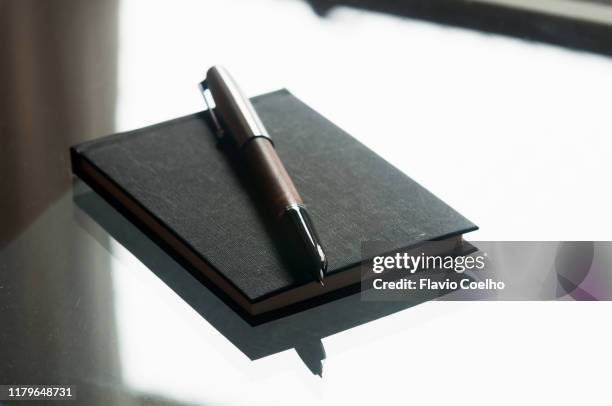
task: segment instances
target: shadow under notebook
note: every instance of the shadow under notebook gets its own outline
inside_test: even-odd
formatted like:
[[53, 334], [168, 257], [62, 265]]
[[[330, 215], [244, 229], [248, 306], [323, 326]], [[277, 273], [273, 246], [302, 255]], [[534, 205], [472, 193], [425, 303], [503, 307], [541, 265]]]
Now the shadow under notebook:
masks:
[[321, 339], [411, 307], [437, 297], [418, 297], [413, 300], [389, 301], [362, 301], [360, 293], [355, 294], [285, 317], [254, 326], [248, 323], [229, 306], [193, 276], [167, 253], [118, 212], [108, 203], [78, 180], [73, 189], [76, 222], [110, 252], [110, 236], [122, 245], [204, 318], [208, 322], [251, 360], [255, 360], [293, 348], [313, 374], [322, 375], [322, 361], [325, 357], [325, 351]]

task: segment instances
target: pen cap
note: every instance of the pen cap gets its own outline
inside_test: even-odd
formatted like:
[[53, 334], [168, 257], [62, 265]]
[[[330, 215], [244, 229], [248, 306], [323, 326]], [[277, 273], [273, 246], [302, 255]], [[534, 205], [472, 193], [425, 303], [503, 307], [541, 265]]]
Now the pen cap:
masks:
[[267, 132], [253, 106], [249, 99], [245, 97], [236, 83], [226, 70], [220, 66], [213, 66], [207, 72], [206, 79], [202, 86], [208, 88], [215, 103], [215, 107], [214, 111], [224, 129], [235, 141], [239, 148], [249, 140], [256, 137], [264, 137], [271, 140]]

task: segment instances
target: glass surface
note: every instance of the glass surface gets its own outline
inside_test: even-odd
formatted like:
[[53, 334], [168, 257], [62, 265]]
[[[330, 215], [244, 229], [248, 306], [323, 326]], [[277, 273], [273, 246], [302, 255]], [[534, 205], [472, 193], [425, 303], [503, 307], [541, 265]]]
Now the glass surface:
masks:
[[[559, 309], [562, 304], [442, 303], [387, 305], [347, 315], [363, 308], [357, 296], [257, 328], [249, 327], [138, 231], [71, 176], [68, 149], [74, 143], [192, 113], [204, 107], [197, 85], [211, 64], [223, 64], [232, 72], [246, 94], [253, 95], [285, 87], [482, 227], [473, 239], [610, 239], [610, 96], [612, 92], [612, 61], [607, 57], [348, 7], [335, 7], [322, 17], [307, 2], [272, 0], [175, 1], [113, 0], [19, 1], [0, 1], [0, 384], [74, 384], [82, 404], [343, 404], [348, 403], [405, 404], [406, 399], [421, 399], [423, 405], [464, 392], [468, 382], [474, 402], [495, 399], [518, 370], [534, 400], [547, 401], [547, 388], [566, 387], [566, 399], [590, 403], [607, 387], [598, 375], [588, 379], [593, 390], [582, 394], [568, 370], [584, 370], [586, 359], [599, 359], [601, 365], [611, 365], [609, 328], [595, 321], [609, 318], [610, 304]], [[578, 356], [558, 361], [558, 350], [574, 345], [581, 329], [566, 330], [573, 323], [589, 331], [592, 338]], [[529, 386], [542, 375], [521, 358], [526, 354], [549, 373], [541, 388]], [[517, 328], [539, 332], [530, 343], [516, 337]], [[518, 392], [504, 395], [507, 401], [524, 400]], [[484, 373], [500, 365], [504, 366], [497, 376]], [[549, 323], [547, 331], [539, 330], [542, 318]], [[476, 349], [490, 358], [474, 356]]]

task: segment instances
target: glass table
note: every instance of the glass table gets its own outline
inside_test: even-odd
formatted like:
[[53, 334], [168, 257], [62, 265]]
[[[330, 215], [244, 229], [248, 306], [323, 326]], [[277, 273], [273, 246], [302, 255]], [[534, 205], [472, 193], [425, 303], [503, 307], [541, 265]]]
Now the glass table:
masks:
[[610, 239], [609, 151], [609, 96], [612, 92], [612, 60], [604, 56], [345, 6], [335, 7], [320, 17], [308, 2], [275, 0], [175, 1], [114, 0], [64, 1], [0, 1], [1, 86], [0, 99], [0, 384], [75, 384], [78, 404], [189, 404], [238, 405], [464, 403], [479, 404], [561, 400], [591, 403], [605, 394], [604, 374], [612, 363], [610, 352], [609, 303], [495, 303], [441, 302], [365, 305], [355, 296], [257, 327], [249, 326], [106, 203], [70, 175], [69, 145], [108, 134], [133, 129], [204, 109], [197, 85], [211, 64], [224, 64], [250, 96], [285, 87], [482, 227], [473, 239]]

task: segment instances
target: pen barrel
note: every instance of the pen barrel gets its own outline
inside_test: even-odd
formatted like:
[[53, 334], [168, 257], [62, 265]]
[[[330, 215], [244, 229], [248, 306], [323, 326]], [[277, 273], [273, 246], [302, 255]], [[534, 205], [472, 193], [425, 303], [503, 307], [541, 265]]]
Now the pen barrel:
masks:
[[[312, 273], [321, 284], [327, 268], [327, 261], [311, 219], [294, 184], [277, 154], [273, 144], [264, 126], [250, 101], [242, 93], [227, 71], [220, 67], [214, 66], [208, 70], [206, 79], [201, 85], [205, 97], [206, 89], [210, 90], [216, 105], [214, 114], [211, 110], [211, 115], [221, 131], [231, 137], [242, 154], [251, 178], [283, 233], [283, 241], [290, 246], [297, 266]], [[220, 122], [223, 122], [225, 128], [221, 128]]]
[[257, 137], [250, 140], [242, 146], [241, 150], [253, 180], [270, 209], [274, 213], [276, 217], [281, 216], [287, 207], [294, 205], [303, 205], [302, 200], [297, 190], [285, 168], [277, 154], [275, 149], [270, 140], [264, 137]]
[[288, 248], [293, 266], [312, 275], [322, 283], [327, 267], [327, 260], [309, 214], [303, 204], [302, 200], [270, 140], [263, 137], [258, 137], [252, 139], [243, 145], [241, 149], [251, 176], [275, 217], [276, 223], [282, 231], [284, 245]]

